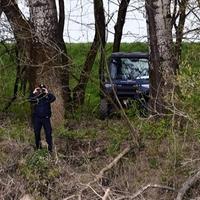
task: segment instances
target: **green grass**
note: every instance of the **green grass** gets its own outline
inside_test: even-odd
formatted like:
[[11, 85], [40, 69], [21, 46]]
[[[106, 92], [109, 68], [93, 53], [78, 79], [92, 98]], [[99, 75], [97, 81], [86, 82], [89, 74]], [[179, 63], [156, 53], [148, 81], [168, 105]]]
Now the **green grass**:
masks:
[[[15, 64], [12, 57], [10, 57], [9, 53], [6, 52], [6, 49], [2, 46], [0, 46], [0, 91], [1, 89], [0, 98], [0, 103], [1, 107], [3, 107], [8, 99], [10, 95], [11, 93], [12, 95], [12, 87], [14, 84], [16, 74], [15, 65]], [[12, 46], [8, 46], [9, 51], [11, 48], [12, 50]]]
[[[93, 67], [90, 79], [87, 86], [85, 100], [85, 106], [80, 109], [84, 112], [88, 109], [89, 113], [94, 112], [98, 109], [99, 99], [99, 85], [98, 74], [99, 58], [99, 54], [98, 54]], [[76, 78], [71, 77], [70, 84], [71, 82], [71, 86], [72, 90], [75, 85], [76, 85], [77, 81], [76, 79], [78, 79], [84, 63], [86, 57], [91, 44], [86, 43], [80, 44], [71, 44], [67, 45], [68, 51], [69, 54], [72, 60], [72, 64], [71, 71]], [[127, 43], [122, 43], [121, 47], [121, 51], [130, 52], [136, 51], [147, 52], [148, 48], [147, 44], [143, 43], [131, 43], [133, 44]], [[106, 46], [106, 54], [108, 58], [112, 52], [112, 43], [108, 43]]]
[[[0, 127], [0, 141], [3, 141], [0, 153], [0, 164], [5, 163], [10, 159], [12, 167], [14, 158], [17, 157], [16, 171], [8, 172], [14, 179], [13, 175], [17, 173], [17, 178], [22, 178], [28, 187], [28, 193], [33, 194], [37, 191], [37, 195], [42, 196], [46, 196], [45, 192], [49, 190], [49, 185], [58, 189], [58, 183], [62, 184], [61, 177], [66, 176], [65, 179], [71, 183], [68, 174], [68, 163], [86, 163], [87, 165], [80, 166], [78, 170], [82, 170], [86, 167], [93, 170], [95, 167], [102, 168], [109, 162], [124, 148], [133, 140], [130, 135], [135, 133], [130, 131], [129, 127], [122, 119], [115, 116], [108, 120], [102, 121], [95, 119], [97, 115], [99, 100], [98, 63], [99, 55], [98, 55], [92, 70], [92, 75], [87, 87], [86, 94], [86, 104], [80, 108], [69, 121], [71, 126], [58, 128], [53, 130], [55, 145], [58, 151], [58, 160], [50, 157], [46, 149], [44, 149], [34, 152], [32, 148], [23, 150], [23, 146], [34, 144], [34, 135], [27, 122], [30, 120], [30, 108], [26, 98], [29, 95], [24, 96], [20, 91], [18, 98], [7, 111], [9, 115]], [[166, 118], [152, 120], [152, 118], [144, 119], [139, 118], [135, 109], [126, 111], [132, 125], [140, 131], [142, 141], [145, 147], [135, 154], [132, 152], [122, 159], [121, 166], [131, 163], [130, 167], [131, 171], [127, 171], [127, 175], [136, 184], [139, 179], [142, 183], [143, 178], [152, 176], [151, 170], [161, 172], [157, 174], [158, 180], [162, 179], [164, 185], [172, 185], [175, 181], [168, 183], [182, 167], [181, 162], [188, 158], [195, 158], [198, 154], [199, 150], [200, 132], [199, 122], [200, 112], [200, 80], [199, 76], [200, 72], [199, 68], [200, 62], [200, 44], [185, 43], [183, 46], [183, 58], [179, 74], [177, 79], [177, 83], [180, 87], [181, 98], [178, 96], [175, 103], [176, 108], [184, 114], [188, 114], [192, 119], [176, 116], [170, 116]], [[0, 88], [0, 124], [2, 110], [13, 94], [13, 89], [16, 73], [16, 67], [14, 62], [10, 59], [9, 55], [4, 53], [4, 47], [0, 46]], [[71, 72], [78, 78], [82, 68], [85, 58], [90, 47], [90, 44], [67, 44], [69, 54], [72, 60], [72, 65]], [[126, 52], [137, 51], [148, 51], [148, 44], [140, 43], [127, 44], [123, 43], [121, 50]], [[110, 55], [112, 48], [112, 44], [108, 44], [106, 48], [106, 54]], [[76, 81], [71, 75], [71, 90], [76, 85]], [[118, 177], [121, 175], [116, 165], [114, 169]], [[90, 155], [90, 149], [92, 154], [91, 164], [88, 158]], [[85, 150], [80, 146], [76, 146], [81, 144], [85, 145]], [[184, 150], [184, 145], [188, 145], [188, 149]], [[188, 172], [195, 171], [188, 168]], [[63, 191], [67, 191], [65, 184]], [[59, 192], [52, 193], [59, 196]], [[69, 157], [71, 152], [74, 158]], [[62, 199], [60, 198], [48, 198], [51, 199]], [[137, 174], [135, 171], [142, 172]], [[109, 159], [104, 159], [108, 156]], [[122, 176], [123, 181], [125, 176]], [[37, 185], [37, 190], [34, 186]]]
[[[16, 78], [16, 69], [17, 63], [16, 65], [14, 46], [12, 45], [7, 45], [6, 49], [3, 45], [0, 45], [0, 96], [0, 111], [1, 113], [8, 104], [13, 96], [14, 90], [14, 86]], [[26, 120], [29, 115], [30, 111], [30, 107], [28, 102], [27, 101], [27, 96], [24, 96], [21, 90], [19, 91], [18, 92], [18, 96], [17, 100], [13, 102], [11, 107], [8, 109], [7, 113], [12, 116], [13, 120]], [[20, 88], [20, 83], [19, 86]]]
[[[1, 89], [0, 98], [0, 111], [2, 111], [5, 106], [10, 99], [13, 95], [13, 90], [16, 74], [16, 64], [13, 58], [15, 56], [15, 52], [11, 51], [12, 57], [7, 53], [4, 46], [0, 45], [0, 91]], [[200, 43], [184, 43], [182, 48], [183, 52], [182, 56], [183, 60], [181, 66], [181, 77], [186, 75], [187, 79], [186, 81], [195, 81], [198, 79], [200, 58]], [[73, 76], [70, 76], [70, 86], [72, 90], [75, 87], [91, 44], [87, 43], [80, 43], [78, 44], [66, 44], [69, 56], [71, 60], [71, 66], [70, 71]], [[84, 113], [87, 115], [91, 113], [95, 113], [98, 109], [99, 99], [99, 84], [98, 75], [99, 55], [97, 55], [92, 71], [90, 80], [89, 80], [86, 91], [85, 104], [84, 106], [80, 108], [79, 113]], [[16, 119], [21, 119], [26, 120], [30, 112], [29, 104], [26, 99], [28, 95], [23, 96], [22, 92], [19, 92], [19, 97], [12, 105], [7, 112], [14, 114]], [[144, 52], [148, 51], [148, 45], [145, 43], [121, 43], [121, 51], [130, 52], [136, 51], [140, 51]], [[106, 53], [107, 57], [111, 54], [112, 50], [112, 43], [108, 43], [106, 47]], [[197, 95], [193, 90], [193, 101], [199, 101], [199, 92]], [[195, 72], [195, 76], [190, 77], [189, 74]], [[12, 45], [8, 45], [8, 49], [12, 49]], [[191, 71], [187, 72], [189, 68]]]

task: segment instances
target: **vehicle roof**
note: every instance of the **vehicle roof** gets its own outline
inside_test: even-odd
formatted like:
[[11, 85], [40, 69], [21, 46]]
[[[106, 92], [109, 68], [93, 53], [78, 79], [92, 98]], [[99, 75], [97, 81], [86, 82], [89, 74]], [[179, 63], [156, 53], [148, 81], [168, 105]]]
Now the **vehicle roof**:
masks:
[[140, 52], [129, 52], [131, 53], [123, 52], [116, 52], [111, 54], [111, 58], [130, 58], [134, 57], [139, 58], [148, 58], [149, 56], [149, 54], [148, 53]]

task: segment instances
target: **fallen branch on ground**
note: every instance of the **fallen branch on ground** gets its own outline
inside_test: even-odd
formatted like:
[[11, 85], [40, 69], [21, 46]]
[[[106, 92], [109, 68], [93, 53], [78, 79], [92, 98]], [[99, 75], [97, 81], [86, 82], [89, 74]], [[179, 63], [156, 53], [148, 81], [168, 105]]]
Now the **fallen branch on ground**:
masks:
[[113, 166], [117, 164], [119, 160], [131, 150], [131, 146], [129, 146], [125, 148], [112, 162], [102, 169], [96, 177], [97, 177], [97, 180], [101, 179], [106, 171], [110, 170], [110, 168], [111, 170]]
[[105, 192], [104, 197], [103, 195], [102, 200], [107, 200], [108, 197], [110, 192], [110, 188], [108, 188]]
[[165, 189], [166, 190], [175, 191], [175, 189], [171, 187], [167, 186], [164, 186], [156, 184], [149, 184], [145, 186], [138, 191], [134, 194], [130, 196], [125, 196], [118, 198], [117, 199], [117, 200], [130, 199], [134, 199], [141, 195], [148, 189], [153, 188]]
[[195, 184], [200, 178], [200, 171], [199, 171], [193, 176], [189, 177], [186, 181], [186, 183], [185, 181], [180, 189], [179, 188], [178, 194], [175, 200], [182, 200], [187, 191], [191, 188], [191, 186]]
[[[78, 195], [77, 195], [79, 200], [81, 199], [81, 196], [83, 192], [89, 188], [91, 189], [91, 185], [97, 182], [101, 179], [102, 179], [105, 172], [113, 168], [113, 166], [115, 166], [123, 156], [125, 156], [132, 148], [133, 147], [129, 145], [129, 146], [124, 149], [113, 161], [106, 166], [95, 176], [94, 180], [85, 185], [85, 187], [81, 189]], [[105, 200], [106, 200], [110, 192], [110, 190], [106, 190], [106, 191], [103, 197], [101, 198]], [[70, 197], [66, 197], [65, 200], [68, 199], [72, 198]]]

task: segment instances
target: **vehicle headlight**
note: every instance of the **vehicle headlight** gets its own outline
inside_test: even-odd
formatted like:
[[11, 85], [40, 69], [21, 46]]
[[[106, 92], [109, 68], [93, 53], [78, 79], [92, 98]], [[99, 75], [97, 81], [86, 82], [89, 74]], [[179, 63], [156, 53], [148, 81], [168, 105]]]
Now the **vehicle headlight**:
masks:
[[141, 86], [149, 89], [149, 84], [142, 84]]
[[107, 83], [105, 84], [105, 88], [113, 88], [111, 87], [115, 85], [108, 83]]

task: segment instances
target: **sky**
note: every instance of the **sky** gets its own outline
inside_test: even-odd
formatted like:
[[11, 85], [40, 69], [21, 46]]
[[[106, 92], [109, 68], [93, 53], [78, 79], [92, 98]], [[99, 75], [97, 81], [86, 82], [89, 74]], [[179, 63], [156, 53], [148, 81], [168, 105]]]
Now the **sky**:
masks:
[[[94, 21], [93, 4], [93, 0], [65, 0], [66, 19], [65, 30], [64, 38], [66, 42], [90, 42], [93, 40], [94, 32]], [[123, 32], [122, 42], [128, 42], [147, 41], [147, 36], [146, 19], [144, 5], [144, 0], [131, 0], [129, 5]], [[184, 36], [184, 41], [200, 42], [200, 21], [198, 16], [200, 16], [200, 8], [196, 4], [196, 0], [190, 0], [190, 4], [188, 6], [188, 10], [189, 14], [186, 19], [185, 30], [188, 34]], [[103, 0], [105, 12], [106, 20], [107, 22], [111, 15], [113, 16], [108, 25], [107, 34], [107, 42], [113, 42], [114, 38], [114, 26], [117, 19], [117, 14], [119, 2], [121, 0]], [[190, 32], [190, 30], [194, 30], [198, 29], [195, 35], [194, 32]], [[173, 10], [173, 4], [171, 4], [171, 10]], [[175, 36], [175, 32], [173, 29], [173, 33]]]
[[[93, 0], [64, 0], [65, 4], [65, 19], [64, 40], [67, 42], [92, 42], [94, 35], [94, 19], [93, 4]], [[136, 0], [131, 0], [127, 14], [126, 21], [123, 33], [122, 42], [144, 41], [146, 36], [146, 21], [142, 12], [143, 11], [138, 11], [134, 6], [138, 7], [142, 5]], [[114, 26], [117, 18], [118, 4], [119, 6], [118, 0], [103, 0], [106, 18], [106, 22], [112, 17], [108, 25], [107, 32], [107, 42], [113, 42], [114, 38]], [[29, 13], [27, 5], [27, 0], [18, 0], [19, 6], [25, 16], [29, 16]], [[58, 8], [58, 0], [56, 0], [57, 6]]]
[[[65, 0], [66, 4], [66, 13], [65, 36], [65, 40], [72, 42], [79, 42], [92, 41], [94, 34], [94, 21], [93, 4], [93, 0]], [[134, 2], [132, 0], [127, 13], [126, 20], [123, 32], [122, 42], [145, 41], [147, 33], [146, 32], [146, 20], [142, 11], [139, 11], [133, 7], [133, 2], [135, 6], [141, 6], [138, 1]], [[107, 33], [107, 41], [112, 42], [114, 38], [114, 26], [117, 18], [118, 4], [117, 0], [110, 1], [108, 0], [104, 0], [104, 6], [106, 19], [106, 23], [112, 15], [112, 18], [108, 24]]]
[[[64, 38], [65, 42], [70, 42], [74, 43], [83, 42], [92, 42], [94, 35], [94, 19], [93, 4], [93, 0], [64, 0], [65, 4], [65, 21]], [[130, 2], [123, 31], [122, 42], [128, 42], [147, 41], [147, 34], [146, 21], [144, 7], [144, 0], [130, 0]], [[114, 26], [116, 22], [117, 18], [118, 5], [120, 0], [103, 0], [105, 12], [106, 22], [109, 20], [109, 23], [107, 29], [107, 42], [113, 42], [114, 38]], [[185, 40], [194, 41], [200, 41], [200, 21], [198, 17], [200, 14], [200, 10], [197, 6], [198, 9], [193, 10], [194, 14], [191, 12], [189, 16], [186, 21], [185, 31], [193, 29], [199, 28], [199, 33], [195, 35], [189, 34]], [[27, 4], [27, 0], [18, 0], [18, 4], [21, 10], [26, 17], [30, 16], [29, 15], [29, 10]], [[0, 35], [6, 36], [7, 37], [11, 35], [5, 31], [10, 27], [7, 25], [0, 29]], [[2, 23], [1, 19], [0, 23]], [[58, 0], [55, 1], [58, 2]], [[192, 6], [192, 4], [189, 5]]]

